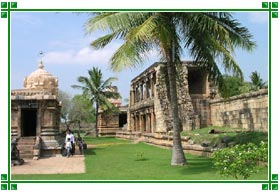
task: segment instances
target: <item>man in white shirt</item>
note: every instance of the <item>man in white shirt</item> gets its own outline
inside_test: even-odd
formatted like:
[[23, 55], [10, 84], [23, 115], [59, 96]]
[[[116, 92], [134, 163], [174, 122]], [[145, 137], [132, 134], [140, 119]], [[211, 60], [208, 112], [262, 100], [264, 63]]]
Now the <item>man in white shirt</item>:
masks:
[[72, 157], [75, 153], [75, 137], [73, 133], [74, 132], [70, 132], [70, 140], [72, 145], [72, 149], [71, 151]]

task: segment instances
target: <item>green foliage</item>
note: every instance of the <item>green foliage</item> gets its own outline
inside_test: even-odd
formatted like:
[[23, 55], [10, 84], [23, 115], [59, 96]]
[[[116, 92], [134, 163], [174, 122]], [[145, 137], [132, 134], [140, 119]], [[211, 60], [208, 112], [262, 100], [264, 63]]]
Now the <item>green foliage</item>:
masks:
[[[242, 144], [253, 143], [257, 145], [258, 144], [262, 141], [268, 142], [268, 137], [267, 132], [257, 132], [259, 131], [251, 132], [245, 132], [241, 130], [243, 129], [233, 128], [212, 126], [211, 126], [209, 127], [203, 128], [190, 131], [186, 131], [181, 133], [182, 137], [189, 136], [191, 140], [193, 140], [195, 144], [200, 144], [204, 141], [208, 141], [210, 146], [217, 146], [221, 143], [221, 139], [225, 137], [229, 138], [230, 141], [235, 144]], [[219, 132], [221, 133], [218, 134], [209, 134], [210, 129], [211, 130], [214, 129]]]
[[256, 71], [255, 71], [251, 73], [250, 77], [252, 85], [252, 90], [257, 91], [257, 90], [262, 89], [267, 87], [267, 82], [264, 82], [262, 78], [261, 78], [259, 73]]
[[249, 83], [245, 82], [241, 79], [237, 77], [231, 76], [224, 76], [224, 85], [223, 89], [220, 90], [220, 93], [223, 98], [226, 98], [248, 92], [251, 90], [251, 85]]
[[241, 179], [246, 179], [252, 175], [253, 174], [258, 172], [260, 168], [259, 163], [260, 161], [267, 162], [267, 143], [263, 142], [261, 142], [259, 146], [256, 145], [252, 143], [250, 143], [242, 145], [237, 145], [233, 147], [229, 148], [224, 148], [220, 150], [215, 151], [212, 157], [214, 162], [214, 166], [218, 169], [219, 173], [226, 176], [232, 176], [236, 179], [243, 178]]
[[240, 78], [233, 76], [229, 76], [227, 75], [223, 77], [223, 86], [220, 90], [220, 93], [223, 98], [225, 98], [241, 94], [246, 93], [253, 91], [256, 91], [260, 89], [267, 88], [267, 82], [264, 82], [260, 75], [257, 71], [255, 71], [251, 73], [250, 78], [251, 82], [246, 82], [244, 81]]
[[76, 120], [81, 122], [90, 123], [95, 122], [95, 118], [94, 113], [95, 115], [95, 110], [92, 105], [91, 102], [82, 95], [76, 95], [72, 98], [71, 103], [71, 108], [69, 112], [69, 118], [73, 120]]
[[[242, 79], [243, 77], [242, 71], [232, 56], [236, 47], [239, 47], [245, 50], [251, 51], [255, 46], [252, 34], [227, 12], [202, 12], [204, 13], [182, 12], [98, 12], [85, 23], [85, 28], [86, 34], [91, 34], [100, 30], [105, 32], [91, 43], [91, 46], [96, 49], [101, 49], [109, 45], [113, 41], [117, 39], [124, 40], [122, 44], [116, 51], [110, 59], [110, 66], [115, 71], [119, 71], [128, 68], [133, 68], [143, 64], [144, 61], [149, 58], [151, 51], [156, 50], [161, 57], [162, 61], [167, 61], [171, 55], [179, 64], [182, 56], [186, 51], [193, 57], [195, 62], [198, 63], [209, 72], [210, 78], [215, 80], [218, 84], [222, 78], [222, 74], [217, 64], [218, 62], [228, 71]], [[166, 51], [171, 50], [172, 54]]]
[[63, 119], [64, 122], [65, 120], [65, 122], [69, 120], [69, 112], [71, 108], [71, 95], [68, 93], [64, 91], [59, 89], [58, 94], [58, 100], [61, 101], [62, 105], [60, 113], [61, 119]]
[[144, 158], [144, 153], [145, 152], [141, 151], [136, 153], [137, 161], [143, 161], [148, 159]]
[[103, 79], [103, 75], [100, 69], [96, 67], [91, 68], [93, 69], [88, 70], [88, 77], [82, 76], [78, 77], [77, 81], [81, 84], [79, 85], [72, 85], [72, 89], [73, 88], [79, 89], [83, 91], [83, 95], [92, 105], [95, 104], [95, 119], [96, 121], [94, 129], [94, 136], [98, 138], [98, 131], [97, 127], [98, 123], [98, 111], [100, 108], [104, 110], [105, 109], [106, 110], [116, 108], [109, 100], [110, 99], [116, 99], [121, 98], [120, 94], [117, 92], [116, 87], [112, 86], [112, 82], [116, 80], [118, 80], [114, 77], [109, 77], [109, 78], [105, 80]]
[[88, 70], [88, 77], [82, 76], [78, 77], [77, 81], [81, 84], [79, 85], [73, 85], [70, 87], [77, 89], [79, 89], [83, 91], [83, 96], [86, 98], [93, 104], [95, 103], [97, 107], [102, 107], [111, 108], [115, 107], [109, 101], [110, 98], [115, 99], [121, 98], [120, 94], [116, 91], [114, 86], [112, 86], [112, 82], [117, 80], [118, 79], [114, 77], [110, 77], [104, 81], [102, 71], [96, 67], [91, 68], [93, 69]]
[[83, 122], [88, 123], [93, 123], [95, 119], [94, 114], [95, 110], [92, 105], [86, 98], [81, 95], [75, 95], [72, 99], [69, 93], [59, 90], [59, 101], [63, 102], [62, 103], [62, 106], [60, 114], [61, 118], [68, 127], [72, 124], [78, 121], [81, 123]]

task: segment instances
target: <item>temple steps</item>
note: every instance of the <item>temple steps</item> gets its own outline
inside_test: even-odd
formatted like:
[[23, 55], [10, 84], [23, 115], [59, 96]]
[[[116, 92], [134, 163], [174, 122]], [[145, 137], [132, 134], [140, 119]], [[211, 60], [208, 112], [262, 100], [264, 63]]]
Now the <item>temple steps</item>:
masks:
[[18, 142], [18, 143], [17, 147], [20, 152], [20, 158], [25, 159], [32, 159], [33, 157], [35, 141], [36, 141], [36, 137], [21, 137]]

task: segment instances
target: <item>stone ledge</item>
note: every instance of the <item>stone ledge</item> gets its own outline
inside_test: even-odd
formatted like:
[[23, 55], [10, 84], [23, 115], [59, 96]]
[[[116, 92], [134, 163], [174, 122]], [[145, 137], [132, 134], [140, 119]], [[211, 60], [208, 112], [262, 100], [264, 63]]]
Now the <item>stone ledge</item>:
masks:
[[267, 95], [268, 93], [268, 89], [261, 89], [261, 90], [253, 92], [243, 94], [230, 97], [226, 99], [221, 98], [221, 99], [210, 100], [209, 103], [212, 104], [223, 102], [227, 102], [235, 100], [249, 98], [256, 97], [264, 95]]
[[[172, 136], [150, 133], [142, 133], [142, 134], [138, 132], [137, 133], [133, 132], [117, 132], [116, 135], [117, 138], [120, 138], [132, 140], [139, 141], [158, 146], [172, 148], [173, 144], [173, 140]], [[182, 144], [183, 150], [188, 152], [194, 154], [205, 156], [209, 156], [214, 152], [213, 148], [209, 147], [204, 147], [200, 145], [196, 144], [191, 145], [187, 143], [190, 138], [188, 137], [182, 137], [181, 140], [182, 140]]]

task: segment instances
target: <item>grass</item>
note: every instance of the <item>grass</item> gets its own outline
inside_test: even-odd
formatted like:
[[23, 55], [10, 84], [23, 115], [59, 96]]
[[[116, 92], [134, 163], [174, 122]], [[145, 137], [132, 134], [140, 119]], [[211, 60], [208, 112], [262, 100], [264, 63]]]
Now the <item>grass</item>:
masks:
[[[88, 148], [85, 153], [86, 173], [82, 174], [67, 174], [45, 175], [12, 175], [12, 180], [234, 180], [234, 178], [224, 177], [218, 174], [214, 168], [210, 158], [203, 157], [186, 154], [187, 161], [188, 161], [186, 166], [170, 166], [171, 156], [171, 150], [160, 148], [143, 143], [135, 144], [129, 141], [112, 138], [98, 138], [100, 139], [85, 138], [85, 140], [89, 146], [94, 144], [95, 148]], [[248, 179], [255, 180], [263, 180], [267, 179], [267, 168], [263, 167], [259, 173], [252, 176]]]
[[[221, 141], [222, 138], [227, 137], [228, 137], [230, 141], [236, 144], [245, 144], [251, 142], [258, 145], [261, 141], [263, 141], [267, 142], [268, 140], [268, 136], [267, 132], [245, 132], [240, 129], [236, 129], [223, 127], [218, 127], [210, 126], [212, 127], [201, 128], [203, 129], [198, 129], [186, 132], [182, 132], [181, 136], [190, 136], [190, 139], [194, 141], [194, 143], [199, 144], [200, 144], [204, 141], [208, 141], [210, 144], [210, 146], [218, 145]], [[209, 132], [212, 128], [223, 133], [215, 134], [209, 134]]]

